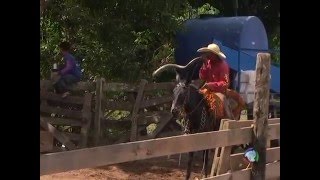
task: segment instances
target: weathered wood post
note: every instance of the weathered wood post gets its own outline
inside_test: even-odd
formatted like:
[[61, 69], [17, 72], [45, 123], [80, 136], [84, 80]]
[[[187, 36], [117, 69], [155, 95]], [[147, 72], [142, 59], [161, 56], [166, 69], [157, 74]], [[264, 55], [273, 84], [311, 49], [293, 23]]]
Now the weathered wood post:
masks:
[[254, 106], [253, 110], [254, 120], [254, 128], [253, 126], [254, 138], [253, 143], [255, 150], [259, 153], [259, 158], [258, 162], [253, 163], [252, 172], [252, 180], [265, 180], [266, 160], [266, 146], [268, 131], [268, 120], [269, 98], [270, 67], [271, 59], [270, 54], [266, 53], [258, 53], [257, 57], [256, 68], [256, 77]]
[[99, 142], [101, 134], [101, 120], [103, 116], [102, 111], [102, 103], [103, 91], [103, 87], [104, 79], [102, 78], [98, 78], [96, 82], [96, 95], [95, 110], [94, 127], [94, 145], [97, 146]]
[[146, 83], [147, 85], [147, 80], [143, 79], [142, 79], [140, 83], [138, 92], [135, 103], [133, 107], [131, 119], [132, 124], [131, 127], [131, 134], [130, 141], [135, 141], [137, 140], [137, 136], [138, 122], [137, 124], [138, 113], [140, 108], [140, 104], [143, 99], [143, 95], [145, 87]]
[[80, 145], [83, 149], [84, 148], [88, 146], [88, 132], [90, 128], [92, 115], [91, 113], [92, 99], [92, 94], [90, 93], [86, 93], [84, 96], [83, 111], [82, 118], [82, 122], [81, 133], [82, 139], [80, 143]]

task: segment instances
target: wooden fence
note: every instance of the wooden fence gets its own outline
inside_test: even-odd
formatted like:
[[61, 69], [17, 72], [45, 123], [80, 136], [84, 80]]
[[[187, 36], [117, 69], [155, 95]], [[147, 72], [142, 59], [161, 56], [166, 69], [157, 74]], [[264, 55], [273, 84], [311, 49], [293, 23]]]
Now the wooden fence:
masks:
[[[232, 151], [233, 146], [227, 146], [220, 148], [220, 147], [216, 149], [213, 160], [211, 172], [210, 176], [219, 176], [223, 174], [227, 173], [230, 171], [232, 172], [239, 171], [246, 168], [249, 164], [248, 162], [244, 160], [243, 155], [243, 153], [235, 154], [231, 154], [231, 149]], [[239, 121], [229, 120], [223, 119], [220, 126], [220, 131], [224, 130], [228, 130], [241, 128], [252, 127], [254, 121], [252, 120]], [[270, 137], [270, 133], [267, 142], [267, 163], [272, 163], [275, 161], [279, 161], [280, 159], [280, 148], [278, 143], [275, 147], [271, 147], [271, 142], [280, 138], [279, 137], [278, 135], [276, 139]], [[270, 125], [279, 125], [280, 123], [280, 118], [275, 118], [273, 119], [269, 119], [268, 122], [270, 128]], [[278, 171], [275, 173], [279, 173]], [[278, 133], [280, 132], [275, 132]], [[247, 172], [242, 172], [245, 173]]]
[[[41, 91], [40, 98], [40, 124], [43, 129], [41, 129], [41, 142], [40, 152], [48, 152], [49, 143], [51, 143], [50, 136], [42, 130], [49, 131], [53, 136], [61, 144], [65, 145], [68, 150], [90, 146], [87, 142], [89, 139], [92, 140], [91, 146], [107, 144], [102, 136], [102, 129], [113, 126], [118, 127], [125, 124], [130, 126], [130, 134], [119, 139], [116, 143], [154, 138], [160, 136], [164, 128], [170, 121], [172, 117], [170, 112], [162, 105], [170, 106], [172, 99], [172, 93], [175, 83], [171, 82], [159, 83], [149, 83], [143, 79], [140, 84], [118, 83], [107, 83], [102, 77], [93, 82], [80, 82], [72, 88], [72, 96], [63, 99], [52, 91], [53, 90], [52, 83], [48, 80], [44, 80], [40, 81], [40, 87]], [[106, 112], [113, 112], [116, 111], [124, 111], [129, 112], [129, 115], [123, 118], [115, 120], [105, 116]], [[156, 129], [150, 134], [140, 134], [146, 127], [152, 123], [157, 124]], [[77, 133], [72, 133], [57, 129], [58, 124], [75, 129], [80, 128]], [[161, 136], [175, 135], [181, 133], [173, 130], [169, 133], [165, 133]], [[121, 96], [115, 94], [123, 94]], [[54, 147], [58, 150], [62, 150], [58, 148]]]
[[[219, 131], [169, 137], [148, 140], [131, 142], [112, 145], [81, 149], [70, 151], [46, 154], [40, 156], [40, 175], [55, 173], [72, 170], [86, 168], [108, 165], [132, 161], [177, 154], [180, 153], [186, 153], [192, 151], [197, 151], [222, 147], [228, 147], [236, 145], [250, 143], [254, 139], [253, 134], [253, 127], [246, 127], [254, 122], [252, 121], [244, 122], [228, 121], [228, 126], [238, 128], [224, 129]], [[246, 176], [248, 172], [244, 169], [245, 165], [242, 159], [244, 154], [231, 154], [223, 156], [230, 159], [230, 168], [238, 175], [240, 170], [240, 176]], [[280, 123], [280, 119], [271, 119], [268, 128], [268, 140], [280, 139]], [[280, 147], [267, 149], [267, 161], [271, 163], [280, 159]], [[281, 164], [279, 162], [274, 162], [277, 164], [266, 165], [273, 169], [272, 177], [279, 176], [279, 172], [276, 167]], [[222, 173], [223, 176], [229, 177], [229, 174]], [[224, 168], [225, 172], [229, 168]], [[269, 168], [266, 169], [269, 173]]]
[[[106, 83], [102, 78], [99, 92], [96, 96], [101, 98], [101, 102], [97, 101], [95, 123], [95, 144], [97, 144], [101, 136], [101, 125], [104, 124], [105, 128], [109, 125], [119, 123], [129, 123], [131, 126], [130, 137], [124, 137], [116, 143], [119, 143], [129, 141], [133, 141], [152, 138], [156, 137], [170, 120], [172, 116], [167, 110], [160, 110], [158, 107], [165, 104], [170, 105], [172, 98], [172, 90], [174, 87], [175, 83], [171, 82], [159, 83], [149, 83], [145, 80], [141, 80], [141, 82], [137, 84], [119, 83]], [[108, 111], [116, 111], [114, 110], [127, 111], [131, 113], [126, 117], [120, 120], [113, 120], [103, 117], [102, 113]], [[152, 134], [144, 136], [138, 133], [151, 123], [157, 123], [157, 127]], [[126, 95], [124, 100], [116, 100], [111, 97], [107, 98], [108, 94], [113, 92], [121, 92]], [[155, 95], [162, 91], [162, 95]]]
[[[44, 115], [40, 116], [40, 123], [44, 129], [50, 131], [54, 137], [64, 143], [71, 151], [44, 154], [40, 156], [40, 175], [67, 171], [77, 169], [94, 167], [170, 155], [208, 149], [216, 149], [212, 164], [211, 177], [205, 179], [251, 179], [280, 179], [280, 146], [274, 147], [270, 147], [270, 141], [280, 139], [280, 118], [276, 119], [268, 119], [269, 95], [269, 84], [270, 58], [270, 54], [258, 54], [256, 71], [257, 75], [255, 100], [253, 110], [254, 116], [254, 120], [248, 121], [223, 120], [219, 131], [169, 137], [149, 140], [145, 140], [138, 134], [139, 128], [139, 117], [146, 119], [146, 114], [154, 115], [159, 110], [150, 108], [162, 104], [170, 103], [172, 99], [171, 95], [154, 95], [151, 91], [159, 91], [164, 90], [170, 93], [175, 83], [167, 83], [149, 84], [144, 79], [138, 84], [106, 83], [102, 78], [95, 82], [95, 87], [84, 84], [78, 84], [78, 89], [83, 90], [83, 86], [87, 89], [82, 98], [71, 97], [64, 99], [60, 99], [60, 101], [82, 105], [81, 111], [61, 110], [57, 107], [48, 109], [49, 100], [55, 100], [60, 98], [49, 99], [55, 95], [46, 96], [49, 88], [44, 88], [45, 92], [41, 96], [40, 108], [42, 112], [52, 112], [65, 115], [61, 118], [67, 118], [75, 114], [81, 119], [81, 131], [82, 139], [80, 142], [83, 148], [88, 138], [87, 131], [89, 126], [91, 111], [95, 112], [94, 117], [94, 139], [96, 144], [98, 143], [101, 135], [101, 121], [105, 119], [103, 113], [107, 109], [108, 111], [117, 110], [123, 110], [130, 111], [131, 115], [128, 119], [131, 123], [130, 140], [133, 142], [78, 149], [74, 150], [72, 143], [66, 141], [65, 135], [57, 133], [56, 129], [48, 123], [50, 120], [45, 121]], [[231, 154], [232, 146], [253, 143], [254, 148], [259, 152], [260, 159], [257, 163], [253, 163], [251, 167], [246, 167], [247, 163], [242, 159], [244, 154]], [[169, 114], [166, 121], [162, 116], [162, 123], [154, 133], [144, 139], [156, 137], [159, 133], [170, 120], [171, 116]], [[120, 101], [117, 95], [117, 101], [107, 95], [112, 91], [129, 93], [126, 98]], [[92, 94], [88, 91], [90, 88], [96, 92], [96, 96], [92, 99]], [[55, 122], [60, 121], [56, 118]]]
[[[71, 150], [79, 148], [83, 148], [87, 146], [88, 136], [88, 132], [90, 128], [91, 124], [92, 116], [92, 93], [84, 91], [88, 89], [82, 81], [74, 90], [76, 92], [81, 95], [73, 95], [68, 97], [64, 99], [59, 96], [52, 91], [52, 87], [50, 82], [46, 81], [42, 81], [40, 84], [40, 90], [41, 88], [40, 97], [40, 152], [57, 151], [65, 150], [60, 148], [63, 145], [66, 149]], [[53, 137], [58, 141], [58, 146], [50, 145], [55, 150], [45, 147], [50, 147], [49, 143], [53, 143]], [[65, 129], [59, 129], [58, 126], [60, 126], [63, 125]], [[52, 136], [52, 137], [48, 136], [48, 131]]]
[[[107, 144], [106, 139], [101, 130], [110, 127], [119, 127], [124, 126], [129, 127], [130, 134], [125, 135], [112, 143], [121, 143], [130, 141], [150, 139], [160, 137], [164, 137], [182, 134], [172, 124], [167, 131], [163, 130], [173, 117], [169, 111], [172, 99], [172, 90], [175, 86], [175, 82], [153, 83], [149, 83], [142, 79], [140, 83], [107, 83], [102, 77], [93, 82], [79, 82], [73, 89], [73, 95], [64, 99], [52, 92], [52, 86], [49, 80], [40, 80], [41, 95], [40, 93], [41, 101], [40, 109], [41, 115], [41, 126], [48, 130], [47, 126], [52, 125], [51, 130], [58, 125], [81, 128], [87, 135], [83, 135], [79, 132], [75, 133], [65, 132], [55, 129], [53, 138], [42, 129], [41, 132], [41, 152], [47, 152], [51, 142], [51, 138], [57, 139], [60, 143], [65, 145], [69, 149], [79, 148], [89, 146], [103, 145]], [[120, 119], [116, 119], [109, 118], [106, 112], [113, 112], [116, 111], [125, 111], [130, 113], [125, 117]], [[146, 130], [146, 127], [153, 123], [156, 124], [156, 129], [150, 134], [140, 133]], [[114, 98], [111, 93], [123, 93], [123, 98]], [[82, 123], [84, 116], [88, 116], [88, 120], [86, 125]], [[86, 100], [87, 104], [86, 114], [82, 108]], [[48, 105], [48, 101], [59, 102], [50, 106]], [[81, 107], [70, 111], [69, 107], [77, 106]], [[66, 104], [68, 108], [59, 107], [59, 104]], [[74, 145], [70, 145], [69, 141], [75, 141]], [[81, 140], [82, 146], [76, 146]], [[86, 142], [90, 140], [94, 141], [91, 144]], [[62, 150], [60, 148], [55, 147], [55, 150]], [[55, 114], [54, 118], [51, 114]], [[59, 133], [64, 135], [58, 135]]]

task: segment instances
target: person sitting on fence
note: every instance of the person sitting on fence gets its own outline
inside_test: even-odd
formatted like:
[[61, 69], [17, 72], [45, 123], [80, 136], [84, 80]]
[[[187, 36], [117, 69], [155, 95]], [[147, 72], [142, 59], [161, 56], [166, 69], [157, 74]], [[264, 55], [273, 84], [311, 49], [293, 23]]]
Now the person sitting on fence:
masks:
[[[199, 49], [196, 51], [201, 53], [201, 57], [204, 59], [203, 64], [199, 72], [199, 78], [205, 81], [205, 84], [201, 87], [200, 91], [204, 96], [207, 100], [211, 109], [215, 112], [215, 116], [220, 119], [223, 118], [237, 119], [240, 115], [240, 113], [244, 105], [245, 104], [240, 95], [236, 92], [228, 88], [230, 83], [229, 80], [229, 66], [226, 61], [226, 57], [221, 51], [217, 44], [212, 43], [205, 47]], [[226, 98], [230, 98], [236, 101], [237, 105], [233, 107], [229, 106], [229, 101], [226, 101]]]
[[82, 74], [80, 66], [76, 59], [70, 52], [70, 44], [67, 42], [62, 42], [59, 46], [61, 54], [63, 55], [63, 58], [65, 62], [65, 65], [54, 74], [58, 75], [57, 81], [53, 85], [57, 93], [62, 94], [62, 98], [66, 97], [70, 94], [70, 90], [71, 86], [75, 84], [81, 80]]

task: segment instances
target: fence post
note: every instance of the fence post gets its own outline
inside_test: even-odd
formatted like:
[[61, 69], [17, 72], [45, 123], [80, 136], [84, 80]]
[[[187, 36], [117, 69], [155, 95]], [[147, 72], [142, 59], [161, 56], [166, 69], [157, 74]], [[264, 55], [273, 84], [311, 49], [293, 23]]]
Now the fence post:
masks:
[[102, 110], [101, 106], [102, 102], [101, 103], [103, 94], [102, 96], [103, 91], [102, 91], [104, 79], [102, 78], [98, 78], [96, 82], [96, 94], [95, 109], [94, 126], [94, 145], [97, 146], [99, 142], [101, 133], [101, 126]]
[[254, 136], [253, 145], [255, 149], [259, 154], [259, 158], [258, 162], [253, 163], [252, 172], [252, 176], [253, 180], [265, 180], [266, 160], [266, 146], [268, 131], [268, 120], [269, 98], [269, 94], [270, 68], [271, 58], [269, 53], [258, 53], [257, 57], [256, 66], [256, 72], [255, 95], [253, 112], [254, 120], [254, 125], [253, 130]]
[[140, 83], [138, 93], [136, 97], [135, 103], [133, 107], [131, 119], [131, 124], [132, 122], [131, 129], [131, 134], [130, 141], [136, 141], [137, 139], [137, 130], [138, 126], [137, 123], [138, 113], [140, 108], [140, 104], [143, 99], [143, 95], [145, 86], [147, 83], [148, 82], [144, 79], [142, 79]]

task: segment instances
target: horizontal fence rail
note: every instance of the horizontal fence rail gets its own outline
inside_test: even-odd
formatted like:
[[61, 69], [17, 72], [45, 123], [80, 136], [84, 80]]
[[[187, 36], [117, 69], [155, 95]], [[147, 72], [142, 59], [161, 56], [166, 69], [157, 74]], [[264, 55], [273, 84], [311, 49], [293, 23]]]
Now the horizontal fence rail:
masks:
[[[253, 133], [252, 127], [230, 130], [226, 130], [178, 136], [141, 141], [113, 145], [82, 149], [64, 152], [44, 154], [46, 155], [40, 155], [40, 175], [42, 175], [61, 172], [78, 169], [94, 167], [114, 164], [163, 156], [202, 150], [220, 147], [243, 144], [251, 142]], [[269, 124], [268, 139], [278, 139], [280, 136], [280, 124]]]

